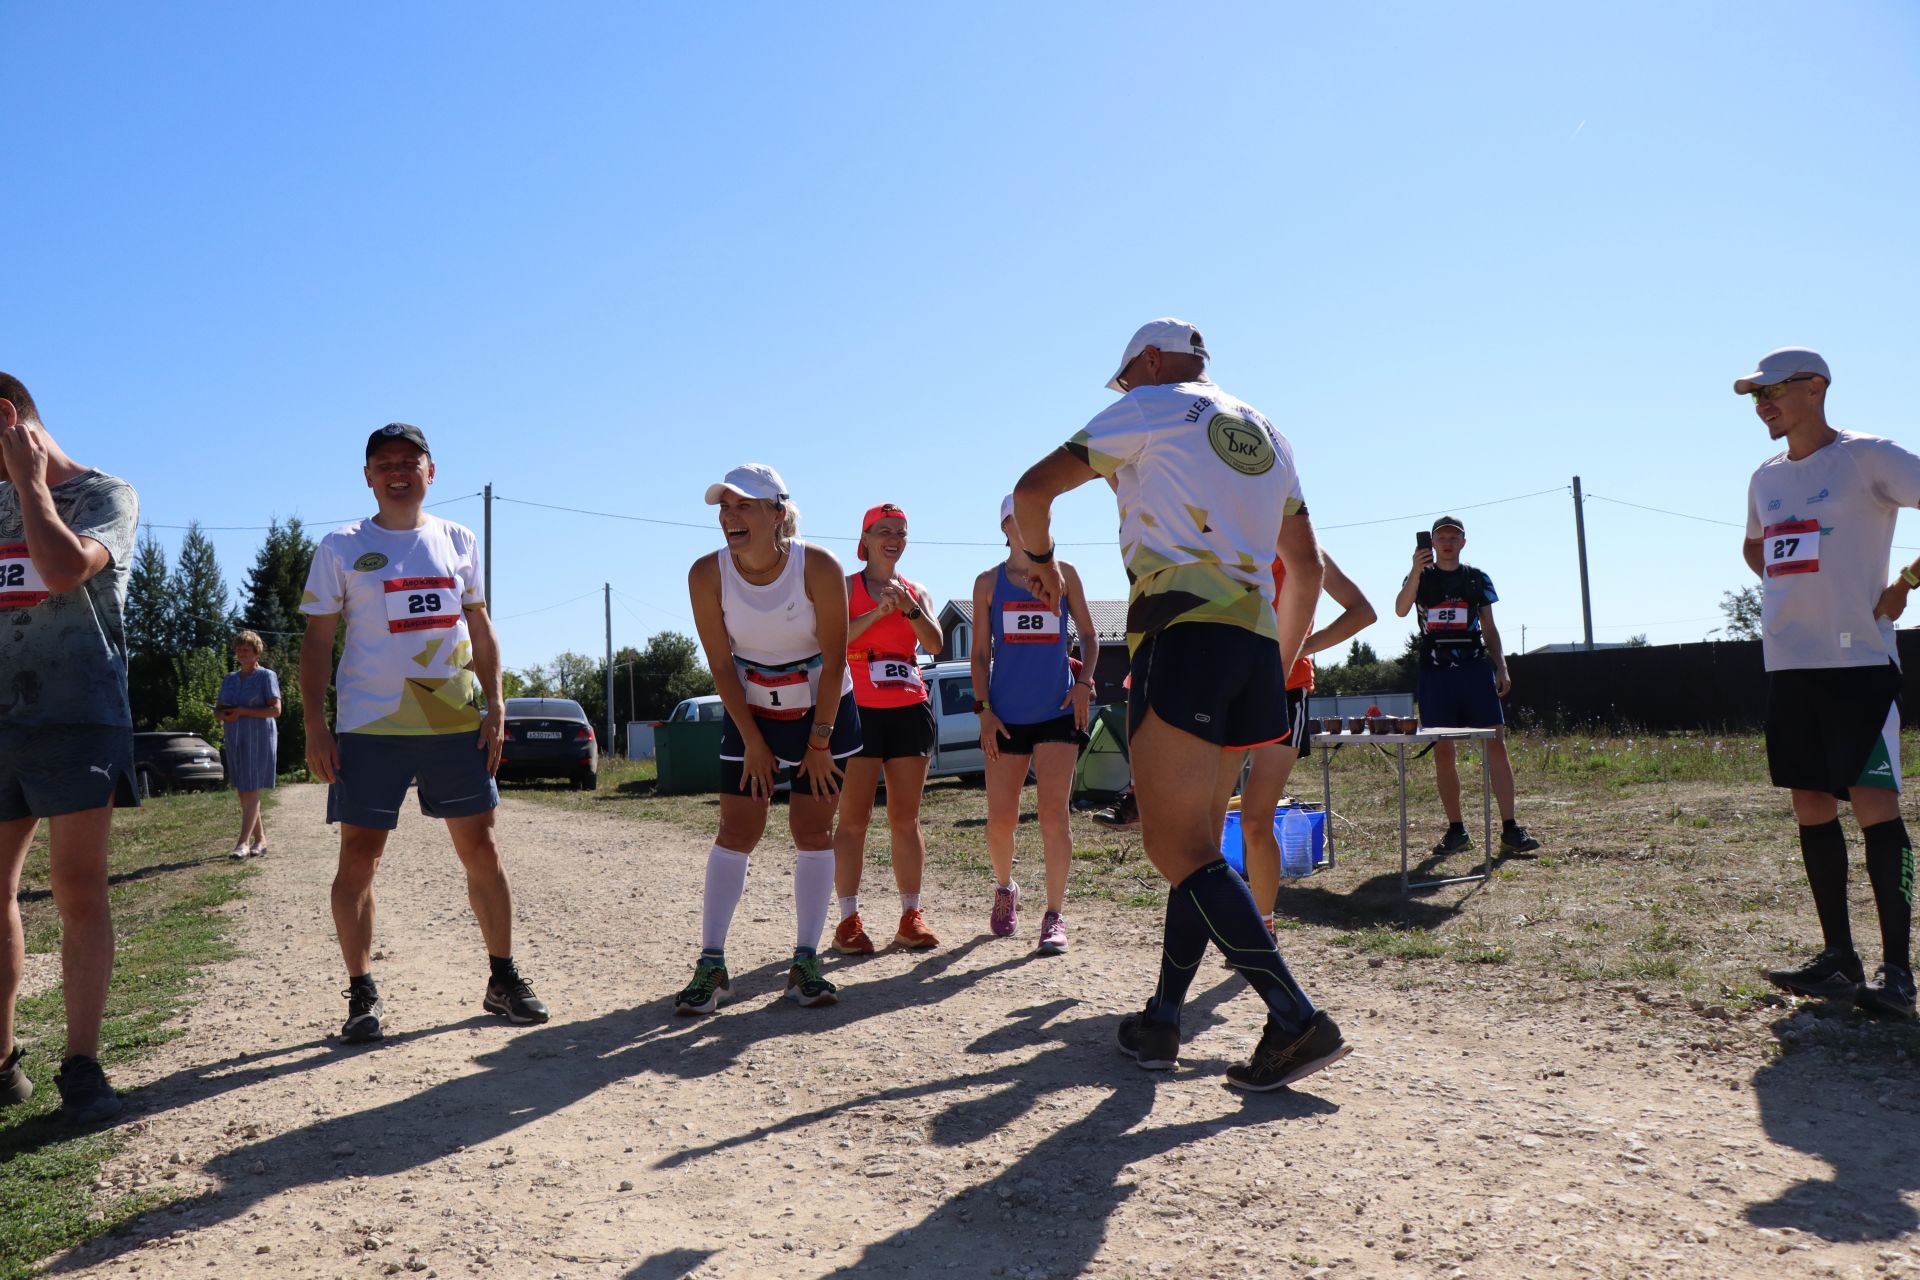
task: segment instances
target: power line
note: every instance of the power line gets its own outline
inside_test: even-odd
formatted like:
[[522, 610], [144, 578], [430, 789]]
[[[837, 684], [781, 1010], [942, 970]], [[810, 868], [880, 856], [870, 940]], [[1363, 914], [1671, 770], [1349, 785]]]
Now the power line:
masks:
[[1459, 504], [1435, 510], [1348, 523], [1319, 526], [1320, 531], [1328, 531], [1369, 526], [1453, 513], [1459, 510], [1474, 509], [1509, 503], [1555, 493], [1569, 492], [1569, 485], [1560, 485], [1530, 493], [1470, 504]]
[[[697, 523], [586, 509], [512, 498], [495, 493], [495, 500], [549, 510], [672, 527], [695, 529], [711, 532], [717, 527], [711, 522]], [[950, 547], [1004, 547], [1003, 541], [963, 541], [914, 538], [915, 545]], [[805, 540], [814, 542], [831, 541], [850, 543], [859, 541], [856, 537], [808, 533]], [[1113, 546], [1113, 539], [1095, 541], [1057, 542], [1058, 546], [1079, 547]]]
[[[279, 527], [277, 523], [267, 525], [223, 526], [197, 525], [202, 532], [226, 531], [263, 531]], [[427, 510], [483, 496], [479, 490], [473, 493], [425, 505]], [[155, 529], [186, 530], [195, 526], [152, 522], [143, 520], [140, 527]], [[302, 521], [303, 527], [340, 525], [361, 517], [349, 517], [340, 519], [328, 520]]]
[[1588, 491], [1585, 498], [1664, 515], [1727, 527], [1745, 528], [1744, 524], [1679, 512], [1604, 496]]
[[591, 597], [600, 594], [600, 589], [594, 589], [572, 598], [530, 610], [518, 612], [510, 615], [502, 615], [495, 621], [502, 621], [529, 616], [553, 610]]

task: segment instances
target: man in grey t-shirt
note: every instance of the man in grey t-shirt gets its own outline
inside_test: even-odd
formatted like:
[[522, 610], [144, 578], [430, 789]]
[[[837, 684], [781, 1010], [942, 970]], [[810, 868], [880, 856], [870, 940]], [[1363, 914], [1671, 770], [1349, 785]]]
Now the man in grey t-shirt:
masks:
[[[0, 882], [15, 887], [41, 818], [49, 821], [52, 888], [63, 925], [63, 977], [69, 1014], [65, 1060], [55, 1077], [65, 1116], [84, 1123], [116, 1115], [121, 1106], [97, 1062], [99, 1032], [113, 961], [114, 942], [108, 898], [108, 843], [112, 807], [135, 805], [123, 616], [137, 517], [137, 497], [126, 482], [76, 464], [49, 435], [28, 390], [15, 378], [0, 372]], [[25, 962], [17, 896], [6, 894], [7, 942], [0, 954], [0, 1106], [24, 1101], [34, 1089], [14, 1040], [14, 1010]]]
[[[1899, 807], [1899, 672], [1893, 632], [1910, 590], [1920, 584], [1920, 566], [1908, 566], [1887, 586], [1891, 541], [1899, 508], [1920, 506], [1920, 458], [1889, 440], [1833, 429], [1825, 418], [1830, 369], [1820, 354], [1798, 347], [1771, 351], [1733, 389], [1753, 397], [1759, 417], [1787, 449], [1761, 465], [1750, 482], [1744, 557], [1763, 584], [1763, 650], [1770, 683], [1765, 736], [1772, 782], [1791, 791], [1804, 861], [1824, 938], [1823, 952], [1804, 966], [1767, 973], [1774, 984], [1803, 996], [1850, 997], [1865, 1012], [1906, 1021], [1915, 1018], [1915, 990], [1910, 955], [1913, 855]], [[1870, 984], [1852, 942], [1847, 904], [1847, 849], [1836, 800], [1848, 799], [1863, 832], [1866, 864], [1880, 918], [1885, 963]]]

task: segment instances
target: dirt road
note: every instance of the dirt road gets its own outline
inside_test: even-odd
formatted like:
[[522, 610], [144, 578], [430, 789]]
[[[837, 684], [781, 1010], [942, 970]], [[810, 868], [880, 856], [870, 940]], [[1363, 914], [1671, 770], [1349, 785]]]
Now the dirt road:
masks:
[[53, 1264], [55, 1271], [90, 1275], [637, 1277], [1013, 1276], [1722, 1277], [1920, 1275], [1920, 1114], [1908, 1068], [1890, 1069], [1823, 1023], [1778, 1062], [1767, 1052], [1782, 1012], [1726, 1015], [1611, 987], [1552, 1002], [1504, 990], [1498, 969], [1463, 966], [1456, 990], [1402, 990], [1396, 963], [1285, 935], [1291, 961], [1358, 1047], [1351, 1058], [1293, 1091], [1247, 1098], [1220, 1082], [1257, 1036], [1259, 1008], [1243, 983], [1208, 959], [1188, 1011], [1185, 1067], [1171, 1078], [1142, 1072], [1113, 1047], [1114, 1025], [1153, 985], [1153, 918], [1098, 901], [1070, 904], [1071, 954], [1038, 959], [1028, 918], [1017, 942], [987, 938], [984, 885], [931, 882], [927, 902], [944, 948], [834, 964], [844, 1001], [811, 1011], [777, 1000], [792, 936], [790, 853], [773, 842], [755, 862], [729, 948], [744, 999], [710, 1020], [675, 1020], [668, 1007], [696, 952], [704, 841], [683, 831], [508, 801], [501, 826], [516, 883], [522, 963], [557, 1016], [548, 1026], [516, 1030], [481, 1014], [484, 958], [444, 830], [408, 813], [383, 867], [378, 935], [390, 1038], [371, 1049], [337, 1046], [344, 981], [326, 910], [333, 846], [317, 787], [283, 791], [272, 843], [236, 927], [242, 955], [209, 980], [184, 1035], [119, 1082], [134, 1087], [132, 1151], [110, 1169], [102, 1194], [138, 1186], [178, 1194], [179, 1202]]

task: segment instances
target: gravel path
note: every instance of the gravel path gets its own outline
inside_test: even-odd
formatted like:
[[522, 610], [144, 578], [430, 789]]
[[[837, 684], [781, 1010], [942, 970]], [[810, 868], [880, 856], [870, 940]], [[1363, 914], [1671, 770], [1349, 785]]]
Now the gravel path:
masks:
[[409, 812], [385, 859], [378, 933], [390, 1038], [370, 1049], [335, 1045], [344, 983], [326, 909], [334, 846], [316, 786], [283, 790], [269, 856], [239, 912], [240, 957], [214, 974], [182, 1037], [119, 1082], [134, 1087], [131, 1150], [108, 1170], [101, 1192], [163, 1191], [177, 1202], [55, 1262], [55, 1271], [91, 1275], [637, 1277], [1013, 1276], [1726, 1277], [1920, 1275], [1920, 1118], [1910, 1077], [1816, 1027], [1809, 1046], [1776, 1060], [1774, 1034], [1812, 1026], [1808, 1016], [1724, 1014], [1609, 986], [1553, 1002], [1503, 986], [1498, 967], [1459, 966], [1464, 980], [1443, 994], [1396, 981], [1399, 962], [1289, 939], [1289, 956], [1358, 1047], [1349, 1059], [1294, 1091], [1247, 1098], [1220, 1083], [1258, 1034], [1259, 1009], [1239, 979], [1207, 961], [1188, 1012], [1185, 1066], [1171, 1078], [1141, 1072], [1112, 1046], [1115, 1023], [1152, 987], [1153, 914], [1095, 902], [1071, 903], [1072, 953], [1037, 959], [1028, 917], [1017, 942], [986, 938], [983, 884], [929, 881], [929, 917], [948, 945], [834, 965], [844, 1001], [812, 1011], [777, 1000], [791, 939], [790, 853], [773, 844], [756, 861], [729, 948], [745, 998], [712, 1019], [675, 1020], [668, 1006], [695, 953], [705, 841], [687, 832], [508, 800], [501, 832], [516, 882], [521, 961], [557, 1015], [548, 1026], [515, 1030], [480, 1013], [485, 961], [444, 829]]

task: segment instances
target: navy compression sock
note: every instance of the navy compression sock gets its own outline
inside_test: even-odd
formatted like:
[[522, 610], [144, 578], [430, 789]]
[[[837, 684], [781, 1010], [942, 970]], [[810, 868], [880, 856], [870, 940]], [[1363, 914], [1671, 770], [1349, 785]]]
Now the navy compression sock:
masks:
[[1248, 887], [1223, 859], [1198, 869], [1173, 890], [1170, 900], [1184, 897], [1200, 920], [1209, 938], [1268, 1006], [1270, 1019], [1291, 1033], [1302, 1029], [1315, 1012], [1314, 1006], [1293, 978], [1266, 927]]

